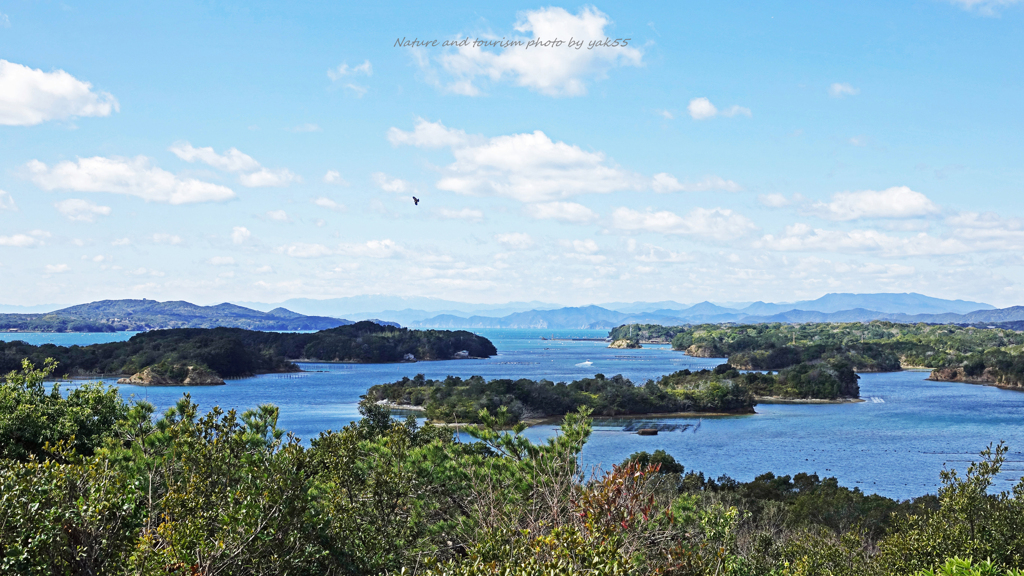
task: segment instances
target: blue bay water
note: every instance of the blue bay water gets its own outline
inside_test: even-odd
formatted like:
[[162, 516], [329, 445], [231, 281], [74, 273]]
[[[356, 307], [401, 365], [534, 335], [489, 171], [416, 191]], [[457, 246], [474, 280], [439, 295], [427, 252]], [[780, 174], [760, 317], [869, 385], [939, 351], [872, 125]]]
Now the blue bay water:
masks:
[[[895, 498], [907, 498], [936, 491], [943, 465], [962, 471], [988, 443], [1006, 441], [1012, 451], [996, 488], [1006, 489], [1024, 473], [1024, 394], [985, 386], [926, 381], [927, 372], [908, 372], [860, 375], [861, 394], [867, 402], [833, 405], [757, 405], [755, 415], [692, 419], [662, 419], [658, 422], [701, 424], [682, 432], [664, 432], [656, 436], [640, 436], [596, 420], [595, 430], [582, 455], [584, 466], [608, 468], [636, 451], [664, 449], [689, 469], [714, 477], [725, 474], [744, 482], [768, 470], [780, 475], [806, 472], [835, 477], [844, 485]], [[280, 426], [307, 440], [326, 429], [339, 429], [358, 417], [358, 399], [370, 386], [422, 373], [433, 379], [449, 375], [543, 379], [566, 381], [601, 373], [609, 376], [620, 373], [638, 383], [684, 368], [697, 369], [717, 365], [724, 360], [688, 357], [665, 346], [649, 346], [639, 350], [608, 349], [605, 342], [546, 340], [540, 338], [604, 338], [606, 331], [477, 330], [493, 341], [500, 353], [494, 358], [378, 365], [306, 364], [303, 373], [265, 375], [228, 382], [224, 387], [153, 387], [119, 386], [123, 396], [150, 401], [160, 410], [169, 407], [187, 391], [203, 410], [216, 406], [241, 411], [265, 402], [280, 406]], [[20, 339], [35, 343], [57, 336], [61, 345], [110, 341], [112, 334], [2, 335], [3, 340]], [[536, 442], [557, 433], [557, 425], [532, 426], [525, 434]]]

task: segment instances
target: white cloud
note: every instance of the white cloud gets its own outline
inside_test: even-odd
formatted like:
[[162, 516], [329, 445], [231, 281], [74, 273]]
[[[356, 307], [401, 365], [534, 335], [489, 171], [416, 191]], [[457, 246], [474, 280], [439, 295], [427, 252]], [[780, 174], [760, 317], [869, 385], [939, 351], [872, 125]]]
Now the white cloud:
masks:
[[[471, 139], [463, 130], [448, 128], [440, 122], [430, 122], [422, 118], [416, 118], [414, 131], [408, 132], [392, 127], [388, 130], [387, 137], [392, 146], [407, 145], [425, 148], [460, 147], [469, 143]], [[479, 143], [483, 138], [476, 137], [472, 138], [475, 143]]]
[[143, 156], [133, 158], [111, 157], [78, 158], [77, 162], [63, 161], [50, 168], [39, 160], [32, 160], [27, 165], [28, 173], [35, 184], [45, 190], [63, 189], [81, 192], [105, 192], [137, 196], [148, 201], [178, 204], [227, 200], [235, 197], [235, 193], [229, 188], [191, 178], [180, 178], [171, 173], [151, 165], [149, 159]]
[[272, 170], [264, 167], [250, 156], [232, 147], [220, 155], [211, 147], [195, 148], [188, 142], [179, 142], [171, 146], [169, 150], [184, 161], [192, 163], [198, 161], [227, 172], [239, 173], [239, 182], [246, 187], [276, 187], [285, 186], [293, 182], [301, 182], [301, 178], [285, 168]]
[[[586, 81], [590, 79], [605, 79], [612, 68], [623, 66], [642, 66], [642, 52], [633, 46], [588, 48], [590, 40], [602, 41], [613, 35], [605, 29], [612, 21], [594, 7], [584, 7], [574, 15], [559, 7], [549, 7], [520, 13], [515, 29], [524, 36], [507, 36], [511, 40], [521, 41], [523, 45], [503, 48], [496, 52], [486, 51], [480, 47], [464, 46], [435, 58], [450, 80], [442, 86], [446, 91], [471, 96], [482, 94], [478, 81], [485, 78], [493, 82], [508, 80], [519, 86], [550, 96], [579, 96], [587, 93]], [[571, 49], [565, 44], [559, 47], [525, 46], [531, 40], [549, 41], [556, 37], [582, 39], [588, 44], [579, 49]], [[431, 66], [427, 57], [422, 53], [414, 55], [429, 78], [436, 78], [438, 74]]]
[[527, 205], [524, 209], [528, 216], [537, 219], [550, 219], [576, 223], [584, 223], [591, 222], [598, 219], [598, 215], [590, 209], [578, 203], [566, 202], [549, 202], [543, 203]]
[[58, 264], [56, 265], [46, 265], [45, 268], [46, 273], [50, 274], [61, 273], [71, 270], [67, 264]]
[[333, 250], [326, 246], [321, 244], [299, 243], [295, 243], [283, 247], [279, 250], [292, 257], [299, 258], [315, 258], [327, 256], [333, 254]]
[[758, 203], [769, 208], [780, 208], [794, 203], [795, 202], [802, 202], [805, 198], [799, 194], [794, 194], [792, 198], [786, 198], [784, 194], [758, 194]]
[[1024, 249], [1024, 219], [1018, 218], [1003, 218], [994, 213], [964, 212], [950, 217], [945, 220], [946, 224], [953, 229], [954, 236], [972, 244], [980, 250], [1006, 250], [1019, 251]]
[[151, 236], [154, 243], [161, 244], [178, 245], [183, 243], [183, 239], [179, 236], [166, 233], [156, 233]]
[[481, 221], [484, 216], [482, 211], [476, 209], [464, 208], [460, 210], [454, 210], [443, 208], [441, 208], [435, 211], [438, 217], [445, 219], [458, 219], [477, 222]]
[[810, 212], [826, 219], [843, 221], [867, 218], [908, 218], [925, 216], [938, 212], [939, 208], [923, 194], [916, 192], [905, 186], [899, 186], [880, 191], [867, 190], [855, 192], [842, 192], [834, 194], [831, 203], [817, 202], [809, 208]]
[[272, 220], [283, 222], [287, 222], [291, 220], [284, 210], [274, 210], [266, 212], [266, 216]]
[[313, 203], [319, 207], [335, 211], [341, 211], [345, 210], [345, 206], [329, 198], [325, 197], [319, 197], [315, 199], [314, 198]]
[[652, 190], [658, 193], [665, 193], [678, 191], [697, 192], [716, 190], [734, 192], [741, 191], [742, 187], [734, 181], [728, 180], [713, 175], [707, 176], [703, 179], [697, 182], [693, 182], [681, 183], [673, 176], [667, 173], [661, 173], [653, 175], [651, 186]]
[[643, 262], [654, 263], [673, 263], [690, 262], [694, 260], [694, 257], [684, 252], [674, 252], [658, 246], [650, 244], [645, 244], [638, 249], [634, 248], [636, 260]]
[[343, 186], [347, 186], [349, 183], [342, 177], [338, 171], [328, 170], [325, 174], [323, 178], [324, 183]]
[[745, 236], [758, 228], [747, 218], [728, 209], [718, 208], [713, 209], [695, 208], [684, 217], [669, 211], [654, 212], [650, 211], [643, 212], [621, 207], [612, 212], [612, 226], [621, 230], [643, 232], [654, 232], [666, 234], [694, 236], [700, 238], [709, 238], [719, 241], [726, 241]]
[[5, 28], [10, 28], [11, 24], [9, 16], [6, 14], [0, 13], [0, 27]]
[[14, 201], [12, 196], [7, 192], [3, 190], [0, 190], [0, 210], [16, 211], [17, 207]]
[[327, 71], [327, 76], [333, 81], [338, 81], [347, 76], [354, 75], [362, 75], [371, 76], [373, 72], [372, 65], [369, 60], [365, 60], [362, 64], [352, 67], [350, 67], [347, 63], [343, 63], [338, 66]]
[[654, 110], [655, 113], [661, 116], [666, 119], [670, 120], [674, 119], [674, 115], [671, 111], [667, 110]]
[[592, 254], [597, 253], [600, 249], [596, 243], [596, 242], [591, 239], [584, 240], [576, 240], [572, 241], [572, 246], [575, 251], [582, 254]]
[[30, 126], [51, 120], [58, 120], [76, 117], [87, 117], [108, 116], [114, 111], [119, 111], [119, 103], [110, 93], [93, 91], [91, 84], [77, 79], [63, 70], [57, 70], [49, 73], [0, 59], [0, 125]]
[[357, 98], [360, 98], [368, 92], [368, 88], [354, 83], [349, 83], [344, 86], [348, 89], [352, 90], [355, 94]]
[[131, 244], [131, 242], [129, 238], [122, 238], [112, 241], [111, 244], [113, 246], [126, 246]]
[[396, 243], [388, 238], [383, 240], [373, 240], [363, 243], [359, 243], [342, 245], [339, 249], [340, 252], [355, 256], [374, 258], [389, 258], [398, 257], [406, 255], [407, 251]]
[[852, 252], [877, 252], [889, 257], [923, 256], [956, 254], [971, 251], [971, 248], [958, 239], [952, 238], [942, 239], [922, 233], [909, 237], [892, 236], [876, 230], [860, 230], [842, 231], [817, 229], [805, 224], [798, 223], [786, 227], [782, 236], [766, 235], [756, 244], [758, 247], [781, 251], [829, 251]]
[[541, 131], [492, 138], [486, 144], [453, 149], [455, 162], [447, 167], [446, 174], [437, 184], [438, 189], [464, 194], [496, 195], [509, 197], [525, 202], [541, 202], [586, 193], [607, 193], [613, 191], [638, 188], [640, 184], [635, 176], [609, 164], [603, 153], [583, 151], [579, 146], [553, 141]]
[[718, 114], [718, 110], [707, 98], [699, 97], [691, 100], [687, 108], [692, 118], [699, 120], [711, 118]]
[[39, 231], [28, 234], [15, 234], [7, 236], [0, 234], [0, 246], [13, 247], [19, 247], [26, 248], [39, 246], [44, 242], [40, 239], [50, 235]]
[[981, 14], [987, 16], [998, 16], [998, 9], [1017, 4], [1022, 0], [950, 0], [955, 4], [966, 10], [970, 11], [975, 9]]
[[241, 184], [247, 187], [279, 187], [286, 186], [293, 182], [301, 182], [302, 178], [284, 168], [273, 170], [266, 168], [262, 168], [256, 172], [239, 175], [239, 180]]
[[246, 227], [239, 226], [235, 226], [232, 230], [231, 236], [233, 244], [239, 245], [244, 243], [251, 238], [252, 234]]
[[230, 266], [235, 264], [234, 258], [229, 256], [217, 256], [209, 259], [207, 262], [212, 265], [217, 266]]
[[828, 91], [831, 97], [840, 98], [849, 95], [855, 95], [859, 93], [859, 90], [848, 83], [834, 83], [829, 86]]
[[426, 148], [450, 147], [455, 161], [442, 169], [442, 177], [436, 184], [438, 189], [469, 195], [495, 195], [508, 197], [524, 202], [545, 202], [583, 193], [605, 193], [623, 190], [640, 190], [649, 186], [648, 179], [615, 166], [603, 153], [583, 150], [579, 146], [553, 141], [541, 131], [486, 138], [446, 127], [441, 122], [431, 123], [418, 118], [415, 130], [409, 133], [392, 127], [387, 136], [393, 145], [406, 144]]
[[377, 186], [383, 191], [395, 193], [406, 193], [415, 191], [411, 184], [401, 179], [388, 177], [384, 172], [377, 172], [370, 175]]
[[848, 139], [848, 141], [852, 146], [862, 147], [867, 145], [867, 139], [862, 136], [855, 136]]
[[702, 97], [691, 99], [688, 105], [687, 109], [690, 115], [693, 119], [700, 120], [709, 119], [719, 115], [727, 117], [742, 116], [752, 117], [752, 113], [750, 109], [742, 106], [734, 105], [720, 111], [708, 98]]
[[733, 105], [725, 109], [720, 112], [722, 116], [728, 117], [741, 116], [752, 117], [752, 113], [749, 108], [743, 107], [737, 105]]
[[510, 248], [518, 250], [528, 249], [534, 245], [534, 241], [530, 235], [525, 233], [508, 233], [495, 235], [495, 239], [500, 243]]
[[314, 123], [305, 123], [286, 129], [289, 131], [295, 133], [299, 133], [318, 132], [322, 131], [321, 127]]
[[54, 205], [60, 213], [70, 220], [74, 221], [93, 222], [97, 215], [109, 215], [111, 212], [111, 208], [106, 206], [101, 206], [85, 200], [79, 199], [69, 199], [55, 203]]
[[171, 146], [169, 150], [182, 160], [192, 163], [196, 161], [202, 162], [212, 167], [229, 172], [245, 172], [258, 170], [261, 166], [255, 159], [235, 148], [231, 148], [219, 155], [212, 147], [195, 148], [188, 142], [179, 142]]

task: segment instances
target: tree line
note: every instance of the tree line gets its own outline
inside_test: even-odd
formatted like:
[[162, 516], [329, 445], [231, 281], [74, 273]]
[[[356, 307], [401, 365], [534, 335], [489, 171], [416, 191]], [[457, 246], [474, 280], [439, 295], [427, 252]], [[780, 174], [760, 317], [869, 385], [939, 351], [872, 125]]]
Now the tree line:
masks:
[[158, 418], [146, 402], [125, 403], [114, 388], [89, 383], [64, 394], [43, 384], [56, 367], [51, 360], [39, 370], [27, 362], [0, 384], [0, 573], [42, 575], [345, 575], [402, 574], [430, 576], [511, 575], [626, 575], [659, 574], [686, 576], [819, 575], [1024, 575], [1024, 481], [1006, 493], [990, 490], [1006, 459], [1006, 446], [990, 446], [963, 474], [944, 470], [939, 494], [901, 502], [843, 487], [832, 478], [766, 473], [749, 482], [706, 478], [662, 452], [638, 453], [608, 471], [587, 472], [578, 458], [591, 432], [590, 408], [567, 413], [557, 436], [537, 445], [523, 437], [524, 424], [509, 425], [508, 410], [481, 411], [467, 441], [458, 441], [446, 428], [394, 420], [386, 407], [368, 402], [360, 406], [362, 419], [338, 431], [325, 431], [307, 445], [277, 427], [278, 409], [266, 404], [241, 413], [214, 408], [203, 414], [187, 395]]
[[0, 371], [16, 370], [25, 358], [39, 366], [48, 358], [57, 359], [62, 375], [81, 376], [108, 374], [135, 374], [151, 366], [160, 368], [163, 373], [170, 373], [184, 366], [195, 365], [209, 370], [224, 378], [247, 376], [260, 373], [294, 371], [298, 369], [293, 360], [306, 359], [324, 361], [373, 363], [400, 362], [409, 358], [420, 360], [452, 359], [457, 352], [466, 351], [472, 357], [490, 357], [498, 352], [489, 340], [466, 331], [416, 330], [379, 325], [373, 322], [366, 321], [312, 333], [289, 333], [254, 331], [237, 328], [192, 328], [157, 330], [136, 334], [126, 341], [82, 346], [30, 345], [22, 341], [0, 342]]

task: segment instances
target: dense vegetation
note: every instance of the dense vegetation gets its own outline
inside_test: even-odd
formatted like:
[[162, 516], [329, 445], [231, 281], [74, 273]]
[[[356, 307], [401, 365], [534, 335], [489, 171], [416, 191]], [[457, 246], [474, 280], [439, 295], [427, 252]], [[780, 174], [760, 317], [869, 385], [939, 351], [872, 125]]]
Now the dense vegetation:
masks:
[[420, 360], [448, 359], [465, 350], [472, 357], [487, 357], [497, 353], [489, 340], [464, 331], [414, 330], [384, 326], [367, 321], [313, 333], [292, 333], [262, 332], [231, 328], [158, 330], [138, 334], [124, 342], [65, 347], [48, 344], [33, 346], [20, 341], [0, 342], [0, 371], [5, 372], [19, 367], [25, 357], [39, 366], [47, 357], [59, 361], [60, 373], [75, 376], [105, 374], [134, 374], [150, 366], [159, 367], [164, 374], [184, 365], [197, 365], [210, 370], [222, 377], [236, 377], [268, 372], [291, 371], [299, 369], [290, 361], [300, 359], [329, 361], [377, 363], [400, 362], [409, 354]]
[[387, 573], [416, 575], [615, 575], [743, 576], [1020, 575], [1024, 562], [1024, 481], [1011, 492], [988, 493], [1007, 453], [1002, 445], [985, 450], [964, 476], [947, 470], [938, 495], [903, 503], [845, 488], [829, 477], [764, 475], [746, 483], [689, 472], [665, 452], [639, 453], [609, 471], [587, 476], [577, 459], [591, 431], [587, 408], [566, 416], [559, 435], [539, 445], [524, 439], [522, 424], [503, 432], [504, 415], [479, 414], [483, 425], [470, 428], [471, 442], [457, 442], [446, 429], [393, 421], [385, 407], [367, 403], [361, 407], [363, 419], [336, 432], [324, 432], [307, 447], [277, 428], [277, 409], [267, 404], [240, 414], [215, 409], [203, 415], [187, 395], [154, 423], [148, 403], [124, 404], [115, 390], [99, 385], [65, 396], [42, 387], [48, 371], [25, 366], [0, 385], [0, 573], [26, 575], [367, 575]]
[[833, 366], [844, 364], [859, 372], [896, 371], [904, 367], [924, 367], [936, 369], [963, 369], [947, 379], [971, 379], [1013, 386], [1024, 386], [1024, 333], [1002, 328], [987, 329], [954, 325], [898, 324], [889, 322], [876, 321], [868, 323], [710, 325], [668, 327], [645, 325], [616, 327], [611, 333], [612, 339], [632, 335], [641, 339], [671, 340], [673, 348], [696, 356], [729, 358], [729, 363], [741, 369], [779, 370], [801, 363], [827, 362]]
[[796, 399], [822, 399], [855, 398], [859, 396], [858, 377], [846, 365], [835, 369], [829, 364], [799, 364], [777, 374], [741, 373], [726, 363], [712, 370], [691, 371], [687, 369], [667, 375], [639, 386], [619, 375], [610, 377], [600, 374], [568, 383], [525, 379], [496, 379], [488, 381], [478, 375], [466, 379], [450, 376], [442, 380], [427, 379], [421, 374], [391, 383], [372, 386], [364, 397], [370, 401], [422, 408], [430, 419], [442, 422], [479, 422], [480, 410], [505, 410], [510, 421], [563, 416], [586, 405], [596, 416], [609, 416], [689, 412], [718, 413], [751, 413], [757, 396], [771, 396]]
[[193, 328], [233, 327], [254, 330], [322, 330], [353, 323], [347, 320], [327, 317], [302, 315], [283, 308], [263, 312], [227, 303], [211, 306], [200, 306], [182, 301], [159, 302], [152, 300], [107, 300], [74, 306], [43, 314], [0, 314], [0, 330], [13, 330], [27, 332], [96, 332], [139, 331], [188, 327]]

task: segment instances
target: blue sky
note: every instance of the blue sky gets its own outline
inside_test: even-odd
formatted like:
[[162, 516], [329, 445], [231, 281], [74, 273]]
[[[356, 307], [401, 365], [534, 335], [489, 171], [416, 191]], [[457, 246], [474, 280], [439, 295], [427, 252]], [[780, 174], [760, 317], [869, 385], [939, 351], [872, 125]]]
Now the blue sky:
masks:
[[[915, 292], [1008, 305], [1024, 303], [1023, 113], [1024, 1], [926, 0], [914, 2], [820, 2], [527, 4], [519, 3], [146, 3], [0, 2], [0, 304], [75, 303], [107, 298], [185, 299], [199, 303], [319, 298], [381, 293], [480, 302], [536, 300], [572, 305], [609, 301], [791, 301], [834, 292]], [[402, 39], [630, 39], [626, 47], [395, 48]]]

